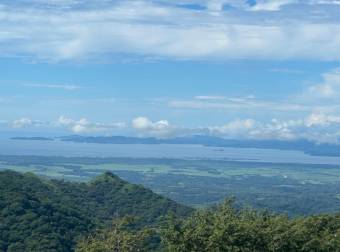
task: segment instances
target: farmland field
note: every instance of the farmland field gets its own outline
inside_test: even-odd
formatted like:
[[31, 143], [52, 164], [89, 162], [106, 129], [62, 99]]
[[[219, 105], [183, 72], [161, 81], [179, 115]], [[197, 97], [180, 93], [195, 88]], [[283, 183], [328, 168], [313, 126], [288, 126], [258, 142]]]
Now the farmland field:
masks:
[[204, 207], [221, 201], [225, 198], [236, 196], [239, 204], [287, 213], [292, 215], [307, 214], [322, 212], [340, 211], [340, 166], [332, 165], [286, 164], [209, 160], [156, 159], [152, 158], [78, 158], [22, 156], [0, 156], [0, 169], [10, 169], [22, 172], [32, 172], [44, 176], [75, 181], [86, 181], [106, 171], [112, 172], [131, 182], [141, 184], [155, 191], [180, 202], [197, 207]]

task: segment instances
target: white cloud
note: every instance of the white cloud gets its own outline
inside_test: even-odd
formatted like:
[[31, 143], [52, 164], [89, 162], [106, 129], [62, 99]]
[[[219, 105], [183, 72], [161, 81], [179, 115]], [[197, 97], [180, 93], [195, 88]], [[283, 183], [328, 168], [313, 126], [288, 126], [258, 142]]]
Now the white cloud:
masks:
[[296, 69], [284, 68], [272, 68], [274, 69], [269, 69], [270, 72], [282, 73], [291, 74], [300, 74], [304, 73], [304, 71]]
[[311, 86], [302, 94], [302, 98], [315, 100], [316, 99], [323, 98], [327, 99], [332, 98], [340, 98], [340, 67], [322, 75], [323, 79], [322, 83], [315, 85]]
[[249, 5], [246, 0], [182, 0], [178, 1], [170, 0], [161, 0], [161, 2], [166, 2], [170, 4], [176, 4], [176, 3], [181, 5], [186, 4], [195, 4], [206, 7], [209, 12], [221, 12], [223, 9], [224, 5], [228, 5], [233, 7], [236, 8], [242, 9], [246, 9], [250, 6]]
[[307, 111], [309, 114], [305, 120], [305, 124], [311, 126], [315, 124], [323, 123], [327, 124], [330, 120], [334, 123], [336, 121], [334, 116], [329, 116], [331, 113], [336, 115], [340, 113], [340, 68], [336, 68], [321, 75], [321, 81], [315, 82], [315, 84], [311, 84], [303, 89], [302, 91], [287, 98], [286, 101], [292, 105], [294, 104], [299, 105], [304, 109], [300, 110], [305, 116]]
[[305, 120], [305, 124], [307, 127], [318, 126], [326, 126], [332, 124], [339, 124], [339, 131], [340, 129], [340, 116], [326, 115], [328, 114], [322, 113], [311, 113]]
[[[222, 125], [214, 125], [203, 127], [190, 128], [172, 124], [167, 120], [153, 121], [146, 117], [138, 117], [132, 120], [131, 127], [139, 136], [148, 137], [167, 138], [180, 136], [197, 135], [206, 135], [217, 136], [230, 139], [282, 140], [289, 140], [304, 139], [319, 143], [325, 143], [340, 144], [340, 115], [320, 112], [316, 112], [299, 119], [289, 119], [285, 120], [273, 119], [268, 122], [258, 121], [254, 119], [250, 118], [232, 120]], [[129, 127], [124, 123], [107, 123], [91, 122], [84, 118], [77, 120], [62, 116], [57, 121], [47, 122], [25, 118], [21, 118], [10, 122], [4, 121], [0, 121], [0, 125], [7, 125], [13, 128], [20, 129], [28, 127], [37, 127], [62, 128], [76, 134], [110, 133]]]
[[14, 120], [11, 124], [12, 128], [22, 128], [30, 126], [33, 124], [32, 120], [28, 118], [19, 118], [21, 119]]
[[147, 129], [151, 127], [152, 127], [153, 124], [148, 118], [144, 117], [139, 117], [134, 119], [133, 118], [132, 124], [133, 128], [143, 130]]
[[265, 125], [252, 119], [239, 119], [232, 121], [220, 126], [216, 126], [193, 128], [188, 128], [172, 125], [166, 120], [164, 120], [153, 122], [149, 119], [145, 117], [137, 117], [132, 122], [132, 126], [140, 136], [151, 136], [161, 138], [194, 135], [210, 135], [233, 139], [283, 139], [285, 140], [295, 138], [287, 133], [288, 124], [279, 126], [271, 124]]
[[295, 102], [283, 101], [275, 101], [257, 100], [254, 96], [240, 97], [226, 97], [222, 98], [215, 97], [203, 96], [198, 99], [195, 96], [194, 99], [188, 100], [171, 100], [167, 103], [170, 108], [183, 109], [199, 109], [197, 110], [205, 109], [209, 109], [214, 110], [218, 109], [223, 110], [231, 110], [229, 109], [238, 110], [242, 110], [246, 109], [251, 110], [280, 111], [309, 111], [313, 109], [313, 107], [303, 105]]
[[73, 91], [81, 88], [81, 87], [76, 85], [54, 84], [26, 84], [23, 86], [32, 87], [41, 88], [58, 89], [62, 89], [70, 91]]
[[277, 11], [281, 9], [281, 7], [286, 5], [299, 3], [299, 1], [297, 0], [258, 0], [255, 2], [257, 2], [254, 6], [250, 8], [250, 10], [255, 11]]
[[314, 4], [325, 5], [323, 4], [330, 5], [340, 5], [340, 1], [338, 0], [310, 0], [309, 2], [310, 4]]
[[83, 2], [81, 1], [83, 0], [18, 0], [20, 1], [24, 3], [26, 3], [25, 2], [30, 4], [34, 3], [35, 4], [52, 5], [72, 5]]
[[[222, 11], [225, 4], [226, 5], [231, 6], [235, 8], [241, 9], [247, 11], [279, 11], [282, 7], [291, 5], [295, 5], [299, 8], [303, 8], [303, 5], [340, 5], [340, 0], [255, 0], [252, 5], [246, 0], [183, 0], [179, 2], [182, 3], [198, 4], [206, 7], [209, 11], [218, 12]], [[168, 0], [169, 3], [174, 3], [174, 1]]]
[[280, 121], [276, 119], [272, 119], [269, 123], [264, 123], [257, 121], [253, 119], [237, 119], [228, 123], [224, 125], [220, 126], [209, 127], [209, 134], [212, 135], [230, 139], [245, 139], [268, 140], [289, 140], [298, 139], [300, 135], [299, 134], [297, 129], [302, 125], [303, 120], [298, 120]]
[[72, 119], [68, 118], [64, 116], [61, 116], [59, 117], [57, 122], [61, 125], [68, 126], [75, 123], [76, 122]]
[[12, 128], [19, 129], [23, 128], [42, 127], [50, 127], [51, 125], [51, 123], [47, 121], [38, 120], [34, 120], [30, 118], [24, 117], [22, 118], [16, 119], [12, 121], [7, 121], [7, 125]]
[[245, 139], [268, 140], [291, 140], [304, 139], [319, 143], [325, 143], [340, 144], [340, 116], [328, 114], [312, 113], [304, 118], [291, 120], [283, 120], [273, 119], [267, 123], [254, 120], [255, 119], [238, 119], [230, 121], [224, 125], [195, 128], [186, 128], [170, 124], [167, 120], [162, 120], [157, 122], [153, 122], [149, 119], [145, 117], [139, 117], [134, 119], [131, 126], [137, 131], [140, 136], [168, 137], [192, 135], [199, 134], [217, 136], [230, 139]]
[[195, 96], [194, 99], [201, 100], [223, 100], [227, 98], [223, 96], [214, 96], [204, 95], [202, 96]]
[[64, 127], [70, 131], [77, 134], [90, 133], [105, 132], [109, 132], [115, 129], [122, 129], [126, 127], [125, 123], [94, 123], [89, 121], [85, 118], [84, 118], [77, 120], [72, 119], [64, 116], [60, 116], [56, 123], [53, 123], [57, 126], [61, 126]]
[[[35, 59], [51, 61], [112, 58], [112, 55], [131, 55], [143, 57], [163, 57], [175, 59], [241, 59], [245, 58], [266, 59], [299, 59], [340, 60], [340, 24], [336, 21], [329, 22], [304, 19], [291, 13], [284, 13], [280, 15], [291, 21], [287, 25], [280, 20], [271, 16], [264, 21], [252, 13], [238, 17], [231, 15], [212, 16], [209, 11], [221, 9], [221, 4], [242, 5], [244, 1], [205, 1], [206, 5], [211, 6], [209, 10], [200, 12], [168, 5], [163, 5], [148, 1], [102, 1], [103, 6], [87, 8], [73, 8], [65, 10], [58, 7], [42, 8], [26, 5], [22, 7], [14, 5], [3, 5], [0, 9], [0, 55], [13, 56], [29, 56]], [[252, 9], [276, 10], [289, 1], [278, 0], [276, 1], [259, 1]], [[60, 2], [58, 1], [44, 1], [48, 2]]]
[[243, 137], [244, 135], [245, 134], [256, 127], [256, 123], [255, 120], [249, 119], [246, 119], [242, 120], [238, 120], [232, 121], [222, 126], [218, 126], [210, 127], [208, 128], [211, 135], [215, 135], [219, 136], [235, 138]]
[[78, 120], [75, 120], [64, 116], [60, 116], [56, 121], [47, 121], [35, 120], [25, 117], [8, 122], [9, 121], [0, 121], [0, 124], [5, 124], [10, 127], [16, 129], [41, 127], [54, 129], [59, 128], [65, 129], [71, 132], [76, 134], [91, 133], [110, 133], [116, 130], [120, 130], [126, 128], [126, 124], [122, 122], [106, 123], [91, 122], [85, 118], [82, 118]]
[[303, 139], [318, 143], [325, 143], [340, 144], [340, 116], [317, 113], [312, 113], [304, 118], [292, 120], [283, 120], [273, 119], [268, 123], [259, 122], [252, 119], [248, 119], [232, 121], [223, 126], [209, 127], [210, 134], [233, 139], [245, 139], [268, 140], [292, 140]]
[[244, 9], [248, 7], [247, 1], [245, 0], [207, 0], [206, 2], [206, 6], [208, 9], [208, 10], [217, 12], [218, 11], [222, 11], [224, 5], [229, 5], [237, 8], [241, 8]]
[[143, 135], [155, 136], [160, 137], [168, 137], [173, 135], [177, 133], [178, 129], [170, 124], [167, 120], [162, 120], [154, 122], [153, 122], [149, 119], [146, 117], [138, 117], [132, 120], [132, 127], [138, 132]]

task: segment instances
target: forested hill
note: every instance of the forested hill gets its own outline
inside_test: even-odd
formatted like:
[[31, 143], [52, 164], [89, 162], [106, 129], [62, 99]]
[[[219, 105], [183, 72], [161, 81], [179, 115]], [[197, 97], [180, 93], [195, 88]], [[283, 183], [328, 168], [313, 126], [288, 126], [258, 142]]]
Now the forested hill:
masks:
[[[1, 171], [0, 176], [0, 252], [68, 252], [72, 251], [83, 252], [138, 251], [176, 251], [181, 252], [230, 251], [256, 251], [260, 252], [291, 251], [314, 251], [327, 252], [340, 251], [340, 214], [333, 214], [290, 218], [265, 212], [242, 209], [235, 209], [230, 201], [215, 208], [196, 211], [160, 196], [141, 186], [130, 184], [109, 172], [87, 183], [79, 183], [45, 179], [29, 173], [23, 174], [11, 171]], [[128, 216], [134, 216], [133, 222]], [[184, 218], [167, 218], [169, 216]]]
[[168, 213], [173, 213], [177, 216], [185, 216], [192, 212], [192, 209], [178, 204], [138, 185], [132, 185], [109, 173], [103, 175], [88, 183], [78, 183], [44, 179], [32, 174], [22, 174], [11, 171], [1, 171], [0, 176], [0, 251], [10, 251], [14, 252], [27, 251], [72, 251], [78, 237], [86, 234], [111, 222], [114, 217], [119, 216], [132, 215], [138, 217], [137, 225], [146, 226], [158, 225]]

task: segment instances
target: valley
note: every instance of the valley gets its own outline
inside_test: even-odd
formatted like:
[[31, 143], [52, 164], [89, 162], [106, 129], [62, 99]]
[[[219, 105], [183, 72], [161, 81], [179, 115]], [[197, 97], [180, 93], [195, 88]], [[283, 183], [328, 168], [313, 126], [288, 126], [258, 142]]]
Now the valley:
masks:
[[293, 215], [307, 215], [325, 212], [333, 212], [340, 211], [340, 166], [334, 165], [279, 163], [248, 162], [201, 159], [190, 159], [124, 158], [62, 157], [30, 156], [0, 156], [0, 169], [9, 169], [21, 172], [31, 172], [43, 176], [71, 181], [85, 182], [107, 171], [115, 174], [132, 183], [140, 184], [160, 194], [183, 204], [198, 208], [210, 206], [218, 203], [227, 198], [235, 197], [239, 206], [248, 206]]

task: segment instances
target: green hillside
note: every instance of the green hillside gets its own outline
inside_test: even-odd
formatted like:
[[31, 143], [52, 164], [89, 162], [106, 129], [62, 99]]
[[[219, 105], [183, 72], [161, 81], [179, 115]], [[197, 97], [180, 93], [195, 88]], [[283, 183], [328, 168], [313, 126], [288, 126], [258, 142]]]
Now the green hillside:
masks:
[[[290, 218], [284, 215], [279, 215], [248, 209], [235, 209], [232, 201], [226, 201], [215, 208], [195, 211], [190, 217], [182, 219], [172, 219], [159, 231], [163, 243], [162, 252], [340, 252], [340, 214], [327, 214], [303, 217]], [[128, 252], [141, 251], [146, 252], [151, 251], [145, 246], [150, 238], [150, 232], [147, 228], [142, 231], [130, 230], [127, 221], [123, 219], [114, 223], [110, 229], [97, 231], [78, 243], [76, 252], [108, 252], [117, 251]]]
[[156, 194], [149, 190], [137, 185], [132, 185], [109, 173], [103, 175], [88, 183], [78, 183], [44, 179], [32, 174], [22, 174], [11, 171], [1, 171], [0, 176], [0, 251], [18, 252], [23, 251], [72, 251], [78, 238], [96, 229], [110, 224], [113, 218], [119, 216], [132, 215], [138, 217], [137, 226], [157, 226], [167, 214], [172, 213], [178, 216], [185, 216], [193, 210]]
[[70, 251], [85, 252], [110, 252], [114, 251], [127, 252], [143, 251], [182, 252], [225, 252], [301, 252], [340, 252], [340, 214], [325, 214], [290, 218], [286, 216], [259, 211], [235, 208], [232, 201], [227, 201], [223, 204], [212, 208], [193, 211], [193, 209], [183, 206], [156, 194], [141, 186], [130, 184], [110, 173], [106, 173], [87, 183], [68, 182], [41, 178], [29, 173], [23, 174], [11, 171], [1, 171], [0, 176], [0, 252], [66, 252]]

